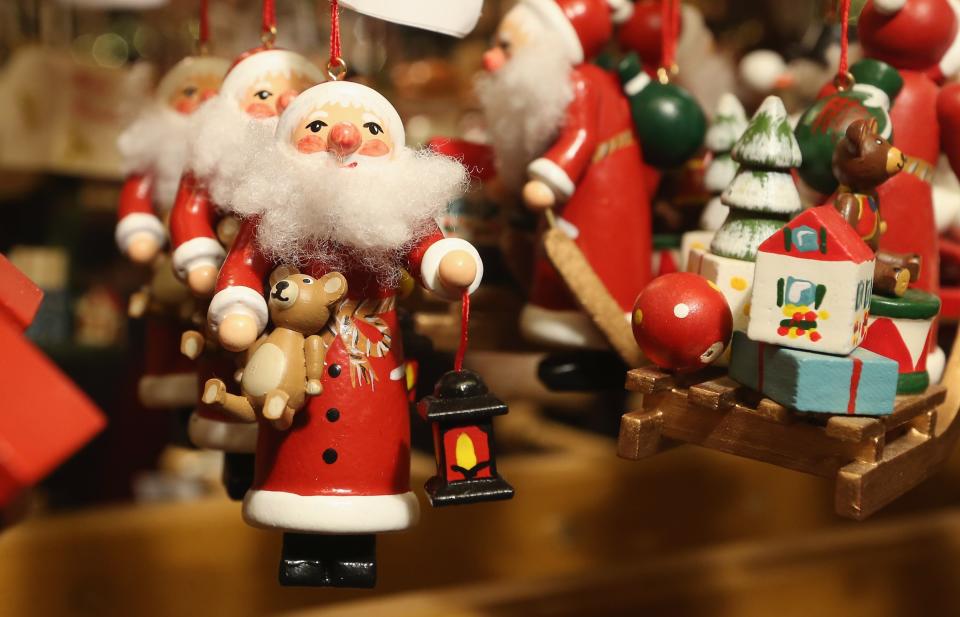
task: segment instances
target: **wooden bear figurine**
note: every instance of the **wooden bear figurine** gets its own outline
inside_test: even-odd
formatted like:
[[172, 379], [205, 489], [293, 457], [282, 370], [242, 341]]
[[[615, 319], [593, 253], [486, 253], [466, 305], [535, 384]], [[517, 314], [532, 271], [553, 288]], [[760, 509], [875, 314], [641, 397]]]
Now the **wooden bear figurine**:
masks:
[[878, 251], [880, 238], [887, 228], [882, 218], [876, 187], [905, 168], [906, 159], [902, 152], [876, 133], [877, 125], [874, 119], [859, 119], [849, 125], [843, 138], [838, 142], [834, 152], [832, 164], [833, 172], [840, 184], [834, 202], [834, 206], [877, 255], [874, 282], [875, 291], [884, 295], [902, 296], [910, 282], [918, 279], [920, 268], [920, 257], [915, 254], [905, 255]]
[[240, 373], [241, 395], [229, 394], [223, 380], [211, 379], [206, 382], [202, 399], [204, 403], [221, 406], [223, 411], [247, 422], [256, 421], [257, 410], [278, 429], [285, 430], [292, 424], [293, 415], [305, 405], [307, 396], [320, 394], [322, 389], [320, 379], [323, 369], [327, 346], [319, 333], [327, 324], [333, 313], [332, 307], [347, 293], [347, 279], [338, 272], [329, 273], [318, 279], [300, 273], [293, 267], [279, 267], [271, 274], [268, 304], [273, 330], [261, 336], [247, 351], [245, 366]]

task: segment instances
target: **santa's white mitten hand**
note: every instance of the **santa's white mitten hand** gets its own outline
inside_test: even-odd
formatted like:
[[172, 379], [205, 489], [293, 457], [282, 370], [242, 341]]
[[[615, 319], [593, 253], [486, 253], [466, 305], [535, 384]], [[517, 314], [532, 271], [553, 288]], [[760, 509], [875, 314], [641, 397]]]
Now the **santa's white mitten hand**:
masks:
[[200, 265], [189, 270], [187, 277], [187, 283], [192, 292], [197, 296], [206, 297], [213, 295], [214, 290], [218, 273], [218, 269], [212, 265]]
[[156, 239], [153, 233], [147, 232], [138, 232], [131, 235], [127, 249], [127, 254], [131, 260], [137, 263], [149, 263], [155, 258], [160, 248], [160, 244]]
[[218, 334], [220, 344], [229, 351], [237, 352], [245, 350], [257, 340], [258, 328], [255, 320], [252, 316], [244, 314], [232, 314], [225, 317], [219, 325]]
[[463, 250], [455, 250], [446, 254], [440, 261], [438, 275], [441, 284], [449, 290], [459, 293], [470, 286], [476, 278], [477, 272], [477, 266], [473, 255]]
[[311, 379], [306, 381], [305, 392], [309, 395], [314, 396], [318, 395], [322, 393], [322, 385], [320, 381], [316, 379]]
[[526, 183], [522, 192], [523, 201], [528, 208], [535, 211], [545, 210], [553, 207], [556, 203], [556, 197], [552, 189], [545, 183], [539, 180], [531, 180]]

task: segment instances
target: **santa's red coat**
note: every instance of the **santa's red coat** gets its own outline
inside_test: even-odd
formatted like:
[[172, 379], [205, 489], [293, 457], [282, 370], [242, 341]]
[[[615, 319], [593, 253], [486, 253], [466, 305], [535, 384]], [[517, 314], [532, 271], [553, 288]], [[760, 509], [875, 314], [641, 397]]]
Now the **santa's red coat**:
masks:
[[[325, 358], [321, 394], [309, 398], [305, 407], [297, 413], [290, 429], [282, 432], [261, 419], [256, 455], [256, 471], [253, 485], [245, 500], [244, 515], [254, 525], [313, 532], [372, 532], [406, 528], [415, 522], [418, 508], [409, 486], [409, 413], [403, 354], [393, 301], [395, 289], [378, 284], [377, 276], [359, 265], [341, 271], [348, 281], [348, 298], [356, 303], [367, 302], [381, 306], [379, 327], [355, 315], [352, 323], [373, 342], [389, 342], [389, 350], [380, 357], [367, 356], [375, 380], [366, 379], [352, 362], [339, 327]], [[267, 305], [262, 296], [268, 289], [269, 274], [279, 263], [269, 261], [255, 244], [256, 222], [245, 221], [222, 267], [209, 314], [214, 325], [238, 308], [256, 313], [263, 321]], [[444, 238], [438, 229], [414, 243], [402, 266], [428, 288], [437, 291], [436, 271], [441, 256], [452, 250], [469, 250], [481, 268], [471, 289], [475, 289], [483, 270], [474, 248], [461, 239]], [[314, 263], [301, 267], [301, 271], [318, 279], [330, 271], [324, 264]]]
[[[558, 198], [557, 215], [601, 280], [625, 313], [629, 312], [638, 293], [651, 278], [651, 219], [649, 187], [654, 176], [644, 164], [640, 148], [634, 136], [632, 115], [617, 78], [595, 66], [584, 63], [571, 71], [574, 97], [567, 109], [565, 120], [558, 138], [542, 157], [532, 162], [528, 168], [529, 175], [548, 184]], [[532, 304], [551, 310], [574, 310], [579, 307], [553, 267], [542, 254], [536, 267], [530, 300]]]

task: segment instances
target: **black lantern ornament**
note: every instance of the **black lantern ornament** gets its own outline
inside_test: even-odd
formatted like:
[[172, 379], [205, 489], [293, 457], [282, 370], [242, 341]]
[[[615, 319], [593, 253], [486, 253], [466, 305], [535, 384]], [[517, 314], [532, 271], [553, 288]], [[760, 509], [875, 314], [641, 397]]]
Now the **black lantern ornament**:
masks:
[[437, 468], [437, 475], [426, 481], [425, 490], [433, 507], [510, 499], [514, 493], [514, 488], [497, 474], [492, 421], [494, 416], [507, 414], [507, 406], [489, 392], [479, 375], [469, 370], [455, 370], [447, 373], [439, 380], [433, 394], [424, 398], [418, 405], [419, 414], [433, 426]]

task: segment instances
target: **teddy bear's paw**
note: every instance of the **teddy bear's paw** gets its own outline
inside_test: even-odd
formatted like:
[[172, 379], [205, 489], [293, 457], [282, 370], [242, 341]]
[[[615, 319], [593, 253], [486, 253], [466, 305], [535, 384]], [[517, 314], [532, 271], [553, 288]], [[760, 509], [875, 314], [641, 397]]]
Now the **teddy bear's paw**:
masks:
[[210, 379], [205, 383], [203, 394], [201, 399], [203, 403], [208, 404], [222, 403], [226, 394], [226, 386], [223, 381], [216, 379]]
[[307, 380], [305, 387], [305, 392], [309, 395], [313, 396], [321, 394], [323, 389], [320, 380], [315, 379]]
[[263, 411], [264, 417], [270, 420], [275, 420], [280, 419], [283, 415], [284, 411], [287, 407], [289, 396], [286, 392], [276, 390], [267, 394], [264, 402]]

